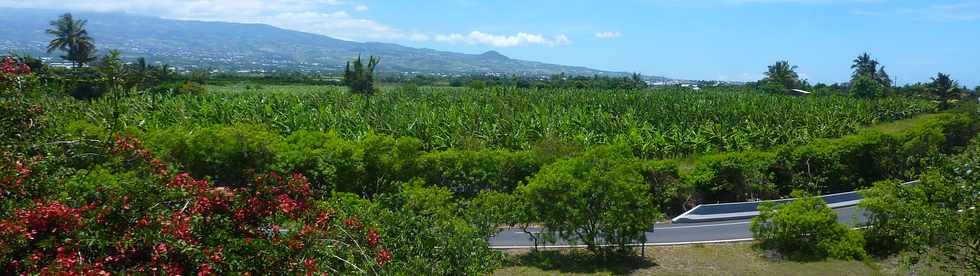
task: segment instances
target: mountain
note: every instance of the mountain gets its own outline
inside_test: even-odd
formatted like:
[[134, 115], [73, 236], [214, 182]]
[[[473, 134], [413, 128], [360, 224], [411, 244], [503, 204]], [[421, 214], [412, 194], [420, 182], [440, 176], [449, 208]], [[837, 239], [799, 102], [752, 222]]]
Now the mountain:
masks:
[[[380, 72], [400, 73], [486, 74], [490, 73], [507, 74], [544, 75], [563, 73], [573, 75], [626, 75], [621, 72], [610, 72], [581, 67], [557, 65], [509, 58], [495, 51], [475, 55], [407, 47], [391, 43], [359, 42], [347, 41], [320, 35], [288, 30], [260, 24], [172, 20], [118, 13], [96, 13], [76, 12], [74, 17], [88, 20], [88, 28], [100, 50], [113, 49], [120, 50], [126, 58], [145, 57], [152, 62], [166, 63], [185, 68], [211, 68], [228, 70], [329, 71], [341, 70], [350, 58], [360, 55], [375, 55], [381, 57]], [[50, 22], [63, 12], [29, 9], [5, 9], [0, 12], [0, 50], [13, 50], [44, 56], [45, 45], [51, 38], [45, 32]]]

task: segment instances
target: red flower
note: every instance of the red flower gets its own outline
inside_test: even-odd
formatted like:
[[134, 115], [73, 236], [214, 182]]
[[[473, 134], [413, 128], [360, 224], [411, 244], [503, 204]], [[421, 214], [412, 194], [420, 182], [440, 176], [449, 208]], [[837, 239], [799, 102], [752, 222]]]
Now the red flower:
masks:
[[26, 64], [20, 64], [18, 67], [18, 73], [23, 74], [30, 74], [31, 72], [31, 68]]
[[214, 272], [210, 265], [206, 264], [204, 264], [199, 267], [199, 269], [198, 276], [210, 275], [214, 274]]
[[387, 263], [391, 261], [392, 257], [389, 251], [385, 249], [382, 249], [376, 258], [376, 261], [379, 266], [383, 266]]
[[367, 238], [369, 246], [373, 248], [377, 246], [380, 240], [380, 236], [376, 230], [374, 229], [369, 229], [368, 231]]
[[343, 223], [349, 227], [355, 230], [359, 230], [364, 226], [355, 218], [348, 218], [344, 220]]

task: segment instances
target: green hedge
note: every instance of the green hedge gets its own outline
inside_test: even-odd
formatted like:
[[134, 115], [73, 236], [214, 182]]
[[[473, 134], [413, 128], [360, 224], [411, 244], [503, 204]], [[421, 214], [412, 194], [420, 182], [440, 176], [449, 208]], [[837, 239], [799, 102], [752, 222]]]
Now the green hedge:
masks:
[[[312, 184], [321, 192], [333, 191], [354, 193], [368, 197], [398, 190], [396, 183], [420, 179], [428, 185], [448, 188], [461, 197], [472, 197], [483, 191], [512, 192], [518, 185], [537, 173], [542, 166], [580, 154], [573, 152], [542, 157], [536, 149], [525, 151], [490, 150], [462, 150], [424, 151], [420, 139], [370, 134], [359, 140], [347, 140], [334, 133], [313, 131], [296, 131], [286, 137], [256, 126], [243, 125], [185, 129], [178, 128], [145, 133], [147, 144], [167, 160], [173, 161], [197, 177], [211, 176], [219, 184], [234, 185], [248, 179], [257, 171], [299, 172], [310, 177]], [[950, 113], [916, 119], [908, 129], [890, 132], [873, 129], [836, 139], [818, 139], [806, 145], [781, 147], [767, 151], [744, 151], [700, 156], [682, 170], [677, 161], [628, 159], [638, 163], [655, 205], [668, 214], [675, 215], [696, 204], [785, 197], [794, 189], [819, 194], [849, 191], [870, 186], [873, 182], [889, 178], [910, 179], [938, 160], [938, 156], [959, 151], [977, 131], [977, 120], [964, 113]]]
[[690, 192], [697, 201], [707, 203], [776, 198], [784, 196], [797, 189], [813, 193], [824, 194], [850, 191], [871, 186], [873, 182], [891, 178], [911, 179], [938, 160], [939, 156], [956, 152], [965, 146], [977, 131], [977, 121], [968, 114], [943, 114], [922, 120], [916, 127], [893, 133], [871, 130], [835, 139], [818, 139], [806, 145], [780, 148], [765, 152], [751, 151], [704, 156], [695, 161], [694, 168], [682, 174], [683, 181], [694, 188]]

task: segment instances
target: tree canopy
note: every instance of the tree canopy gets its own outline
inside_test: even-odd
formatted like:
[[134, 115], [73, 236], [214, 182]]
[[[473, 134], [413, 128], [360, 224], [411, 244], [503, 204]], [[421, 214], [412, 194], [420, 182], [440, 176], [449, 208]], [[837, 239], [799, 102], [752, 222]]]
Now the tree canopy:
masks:
[[50, 23], [53, 28], [45, 31], [55, 37], [49, 43], [47, 50], [48, 54], [57, 50], [67, 52], [61, 58], [71, 61], [75, 67], [81, 67], [88, 63], [96, 60], [94, 40], [90, 37], [86, 28], [87, 20], [75, 20], [71, 13], [66, 13]]

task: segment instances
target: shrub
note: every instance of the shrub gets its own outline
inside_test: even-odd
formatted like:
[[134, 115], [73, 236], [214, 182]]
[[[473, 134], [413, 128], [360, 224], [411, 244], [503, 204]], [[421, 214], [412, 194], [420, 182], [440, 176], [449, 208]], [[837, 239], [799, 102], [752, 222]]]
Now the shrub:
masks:
[[428, 183], [449, 188], [457, 194], [467, 197], [472, 197], [483, 191], [511, 192], [515, 189], [518, 183], [524, 180], [538, 170], [539, 166], [529, 152], [514, 152], [497, 150], [464, 151], [451, 149], [444, 151], [431, 152], [422, 155], [417, 159], [415, 172]]
[[[274, 174], [261, 175], [240, 188], [222, 188], [184, 173], [176, 173], [140, 145], [139, 141], [126, 137], [118, 137], [109, 152], [110, 160], [89, 172], [75, 174], [63, 182], [46, 179], [44, 160], [15, 161], [16, 166], [7, 166], [6, 159], [0, 162], [0, 186], [17, 192], [1, 194], [4, 209], [0, 218], [0, 258], [6, 261], [0, 265], [0, 274], [70, 274], [103, 275], [110, 272], [125, 274], [297, 274], [322, 272], [370, 274], [381, 274], [395, 259], [374, 226], [355, 217], [336, 212], [335, 206], [313, 206], [309, 183], [299, 173], [285, 178]], [[7, 178], [8, 169], [14, 169], [12, 178]]]
[[37, 82], [29, 66], [18, 62], [12, 58], [4, 58], [0, 63], [0, 131], [0, 147], [5, 147], [28, 140], [38, 133], [44, 125], [43, 122], [44, 108], [32, 99], [33, 89]]
[[269, 147], [280, 139], [279, 136], [254, 126], [241, 125], [199, 128], [195, 128], [188, 130], [177, 128], [147, 133], [147, 144], [162, 154], [165, 160], [183, 165], [184, 169], [198, 178], [209, 177], [221, 185], [238, 186], [255, 176], [257, 172], [264, 171], [273, 160], [274, 156]]
[[412, 163], [420, 153], [421, 142], [413, 138], [401, 138], [397, 139], [381, 135], [370, 135], [360, 140], [352, 141], [345, 140], [332, 133], [305, 131], [298, 131], [271, 146], [276, 160], [272, 167], [280, 171], [296, 171], [311, 175], [316, 186], [324, 191], [334, 191], [355, 193], [367, 197], [371, 197], [379, 193], [396, 191], [397, 187], [391, 184], [393, 181], [410, 180], [413, 167]]
[[777, 205], [772, 202], [766, 202], [759, 205], [760, 215], [752, 220], [751, 230], [755, 239], [760, 241], [763, 248], [774, 249], [794, 259], [822, 259], [828, 257], [845, 260], [860, 259], [865, 258], [864, 243], [863, 237], [849, 229], [845, 225], [837, 223], [837, 214], [821, 199], [798, 192], [794, 192], [793, 196], [798, 198], [793, 202]]
[[473, 275], [490, 273], [501, 265], [502, 254], [491, 249], [479, 230], [457, 215], [457, 204], [451, 193], [446, 188], [432, 187], [425, 187], [423, 183], [417, 181], [401, 185], [401, 191], [378, 196], [373, 202], [351, 194], [335, 194], [331, 200], [338, 206], [345, 206], [344, 212], [359, 215], [378, 225], [392, 256], [395, 261], [385, 267], [386, 271], [396, 275]]
[[[628, 149], [615, 147], [600, 147], [588, 151], [581, 156], [556, 162], [545, 167], [520, 188], [521, 195], [549, 232], [554, 233], [566, 240], [584, 242], [591, 251], [603, 254], [628, 252], [627, 244], [645, 239], [645, 233], [661, 215], [650, 200], [649, 189], [640, 173], [639, 162], [629, 153]], [[615, 247], [602, 247], [604, 242]]]
[[713, 155], [702, 158], [693, 171], [687, 174], [688, 178], [701, 194], [699, 197], [705, 202], [731, 202], [770, 197], [776, 193], [776, 187], [772, 180], [772, 172], [770, 167], [775, 164], [775, 155], [771, 153], [749, 151], [751, 152], [730, 153]]
[[980, 136], [970, 149], [960, 155], [946, 158], [942, 165], [929, 170], [920, 177], [920, 182], [914, 185], [901, 185], [899, 181], [885, 181], [877, 183], [874, 187], [864, 192], [865, 200], [860, 204], [869, 211], [869, 228], [866, 232], [869, 250], [878, 255], [885, 256], [903, 251], [914, 251], [914, 256], [929, 255], [951, 274], [956, 274], [965, 272], [980, 273], [980, 238], [980, 184], [980, 173], [976, 172], [980, 164]]

